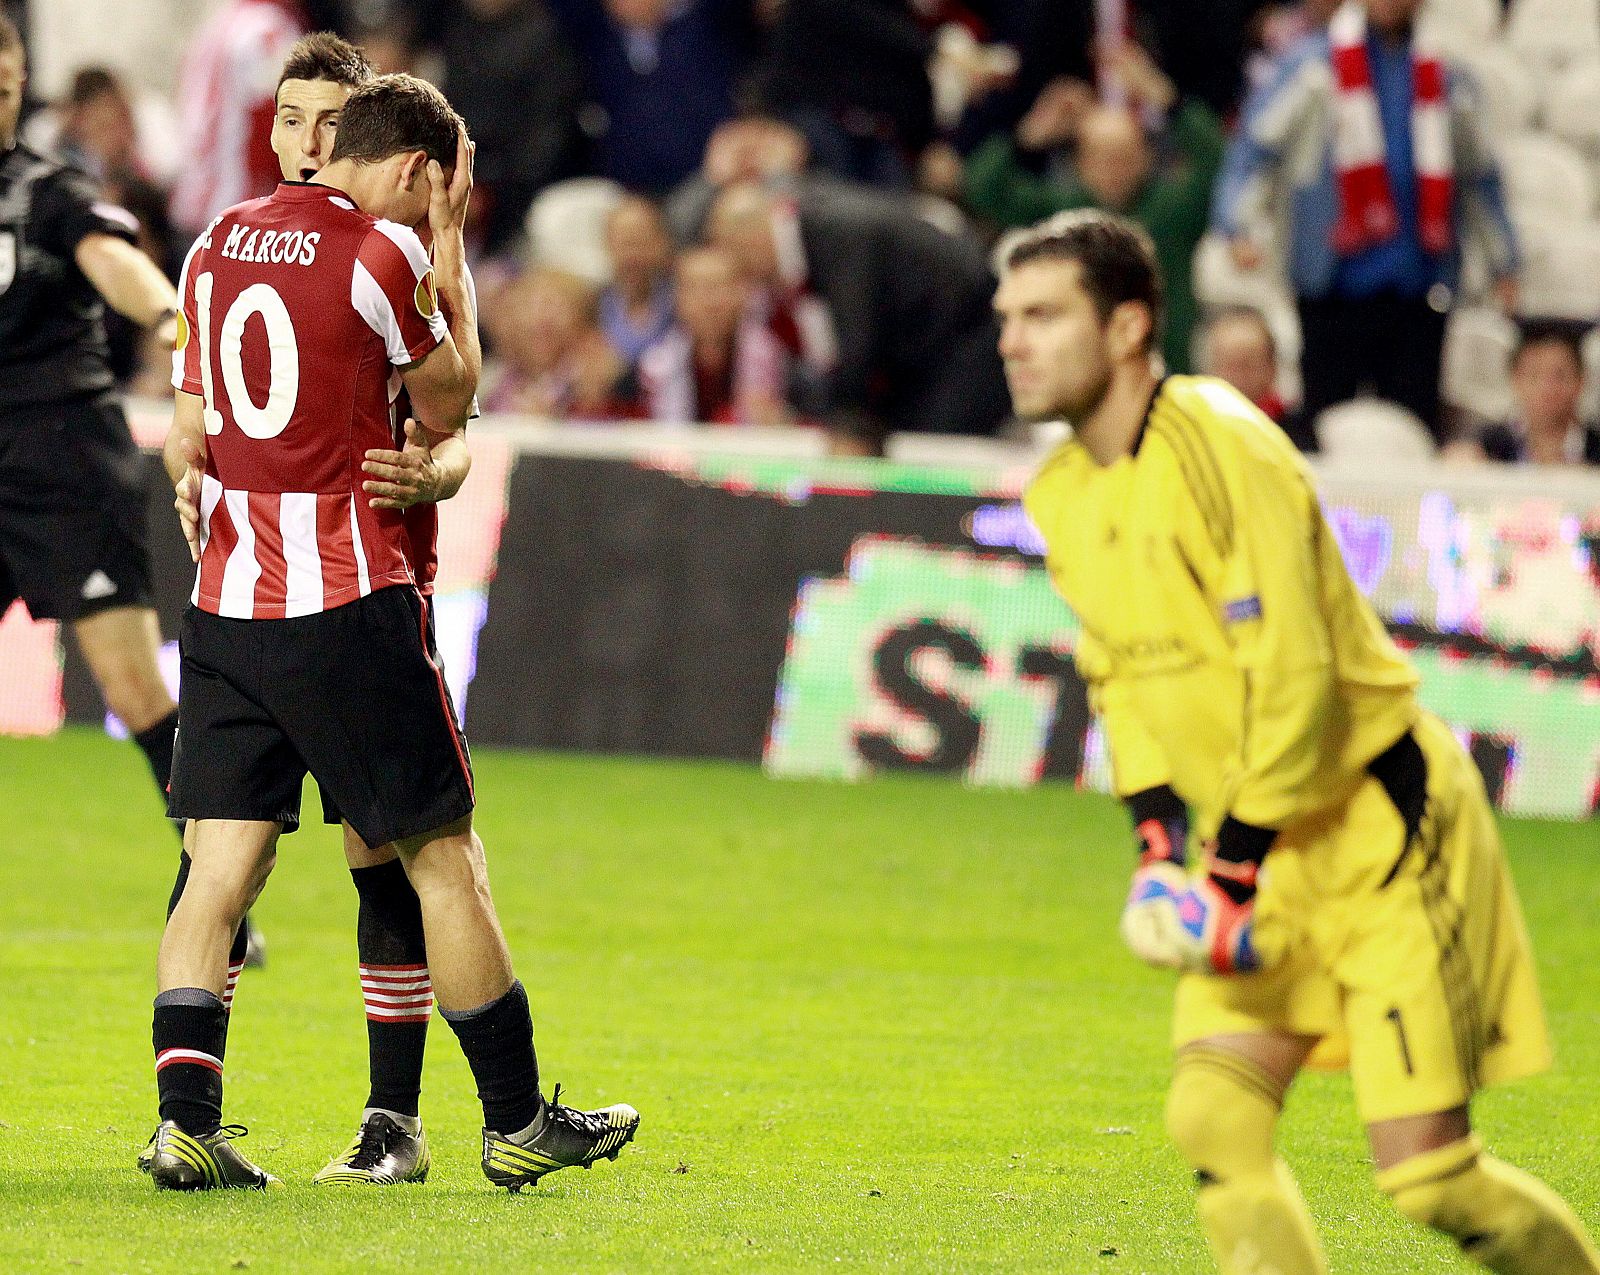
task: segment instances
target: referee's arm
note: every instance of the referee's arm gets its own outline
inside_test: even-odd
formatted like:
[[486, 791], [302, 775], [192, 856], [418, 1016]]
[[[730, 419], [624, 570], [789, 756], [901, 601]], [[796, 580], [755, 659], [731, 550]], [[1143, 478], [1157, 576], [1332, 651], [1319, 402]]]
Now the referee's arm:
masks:
[[178, 307], [178, 296], [175, 288], [149, 256], [133, 244], [113, 234], [96, 232], [84, 235], [74, 250], [74, 258], [80, 270], [110, 307], [144, 328], [162, 326], [169, 329], [159, 334], [170, 345]]

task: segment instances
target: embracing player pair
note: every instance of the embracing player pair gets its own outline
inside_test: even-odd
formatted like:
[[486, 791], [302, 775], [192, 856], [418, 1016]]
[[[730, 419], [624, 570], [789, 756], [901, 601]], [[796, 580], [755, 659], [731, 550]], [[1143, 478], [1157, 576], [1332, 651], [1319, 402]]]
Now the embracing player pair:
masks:
[[[631, 1106], [579, 1112], [540, 1095], [527, 997], [514, 975], [487, 886], [482, 845], [473, 832], [471, 765], [434, 649], [429, 610], [434, 506], [465, 478], [464, 430], [481, 364], [462, 232], [471, 186], [471, 149], [459, 119], [436, 90], [405, 75], [368, 79], [352, 92], [337, 78], [287, 73], [279, 95], [280, 160], [297, 175], [269, 197], [226, 210], [197, 242], [184, 266], [175, 419], [166, 454], [199, 569], [182, 633], [183, 672], [170, 813], [188, 821], [189, 870], [163, 940], [153, 1029], [162, 1119], [146, 1160], [157, 1185], [180, 1188], [271, 1185], [277, 1180], [242, 1157], [221, 1120], [222, 1072], [228, 1021], [226, 938], [271, 871], [278, 836], [298, 826], [300, 786], [308, 769], [347, 828], [346, 845], [363, 903], [358, 933], [373, 1050], [374, 1094], [355, 1142], [318, 1180], [384, 1183], [426, 1176], [429, 1156], [414, 1109], [428, 1005], [436, 996], [471, 1065], [484, 1106], [483, 1169], [492, 1181], [515, 1188], [553, 1170], [617, 1154], [639, 1123]], [[388, 1027], [416, 1028], [387, 1056]], [[402, 389], [416, 418], [398, 431]], [[322, 53], [359, 56], [324, 37]]]

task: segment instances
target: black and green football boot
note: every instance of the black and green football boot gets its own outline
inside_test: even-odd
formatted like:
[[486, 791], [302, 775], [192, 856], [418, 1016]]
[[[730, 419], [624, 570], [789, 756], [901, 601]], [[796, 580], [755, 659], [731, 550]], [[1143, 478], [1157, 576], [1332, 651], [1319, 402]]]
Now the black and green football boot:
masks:
[[615, 1160], [624, 1145], [633, 1139], [640, 1123], [640, 1114], [630, 1105], [621, 1103], [592, 1111], [579, 1110], [559, 1104], [561, 1088], [558, 1084], [553, 1097], [543, 1105], [536, 1132], [524, 1142], [515, 1142], [503, 1134], [484, 1129], [482, 1167], [490, 1182], [514, 1192], [550, 1173], [569, 1167], [589, 1167], [600, 1158]]
[[236, 1125], [223, 1126], [211, 1134], [197, 1137], [184, 1133], [174, 1121], [164, 1121], [158, 1127], [149, 1147], [148, 1172], [158, 1188], [175, 1190], [242, 1189], [262, 1190], [283, 1187], [280, 1180], [248, 1161], [233, 1145], [230, 1139], [246, 1136], [247, 1129]]

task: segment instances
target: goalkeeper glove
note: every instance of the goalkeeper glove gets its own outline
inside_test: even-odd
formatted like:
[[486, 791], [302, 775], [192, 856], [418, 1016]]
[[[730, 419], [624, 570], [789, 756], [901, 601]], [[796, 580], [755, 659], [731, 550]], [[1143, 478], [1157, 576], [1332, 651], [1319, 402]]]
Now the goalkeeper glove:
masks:
[[1135, 823], [1135, 830], [1139, 845], [1141, 866], [1169, 862], [1181, 868], [1186, 863], [1186, 845], [1188, 833], [1188, 813], [1182, 800], [1170, 786], [1162, 785], [1134, 794], [1126, 800]]
[[1207, 860], [1205, 876], [1192, 880], [1176, 862], [1158, 857], [1143, 859], [1131, 886], [1121, 925], [1124, 942], [1142, 959], [1153, 965], [1186, 971], [1229, 974], [1255, 971], [1264, 965], [1256, 940], [1254, 899], [1259, 866], [1276, 833], [1246, 825], [1228, 817]]
[[1158, 966], [1175, 967], [1179, 952], [1172, 932], [1175, 913], [1172, 903], [1189, 885], [1185, 869], [1188, 816], [1184, 802], [1169, 785], [1161, 785], [1136, 793], [1127, 799], [1138, 843], [1139, 859], [1119, 926], [1126, 945], [1141, 959]]

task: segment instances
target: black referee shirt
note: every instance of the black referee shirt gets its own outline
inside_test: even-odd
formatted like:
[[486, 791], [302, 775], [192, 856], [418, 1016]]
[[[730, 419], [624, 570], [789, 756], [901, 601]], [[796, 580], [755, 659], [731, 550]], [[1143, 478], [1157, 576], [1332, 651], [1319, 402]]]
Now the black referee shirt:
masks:
[[111, 388], [115, 381], [108, 364], [103, 301], [75, 263], [74, 252], [83, 237], [93, 233], [109, 233], [133, 242], [137, 223], [127, 211], [102, 200], [88, 177], [19, 145], [0, 155], [0, 428], [4, 427], [4, 409], [44, 405], [93, 396]]

